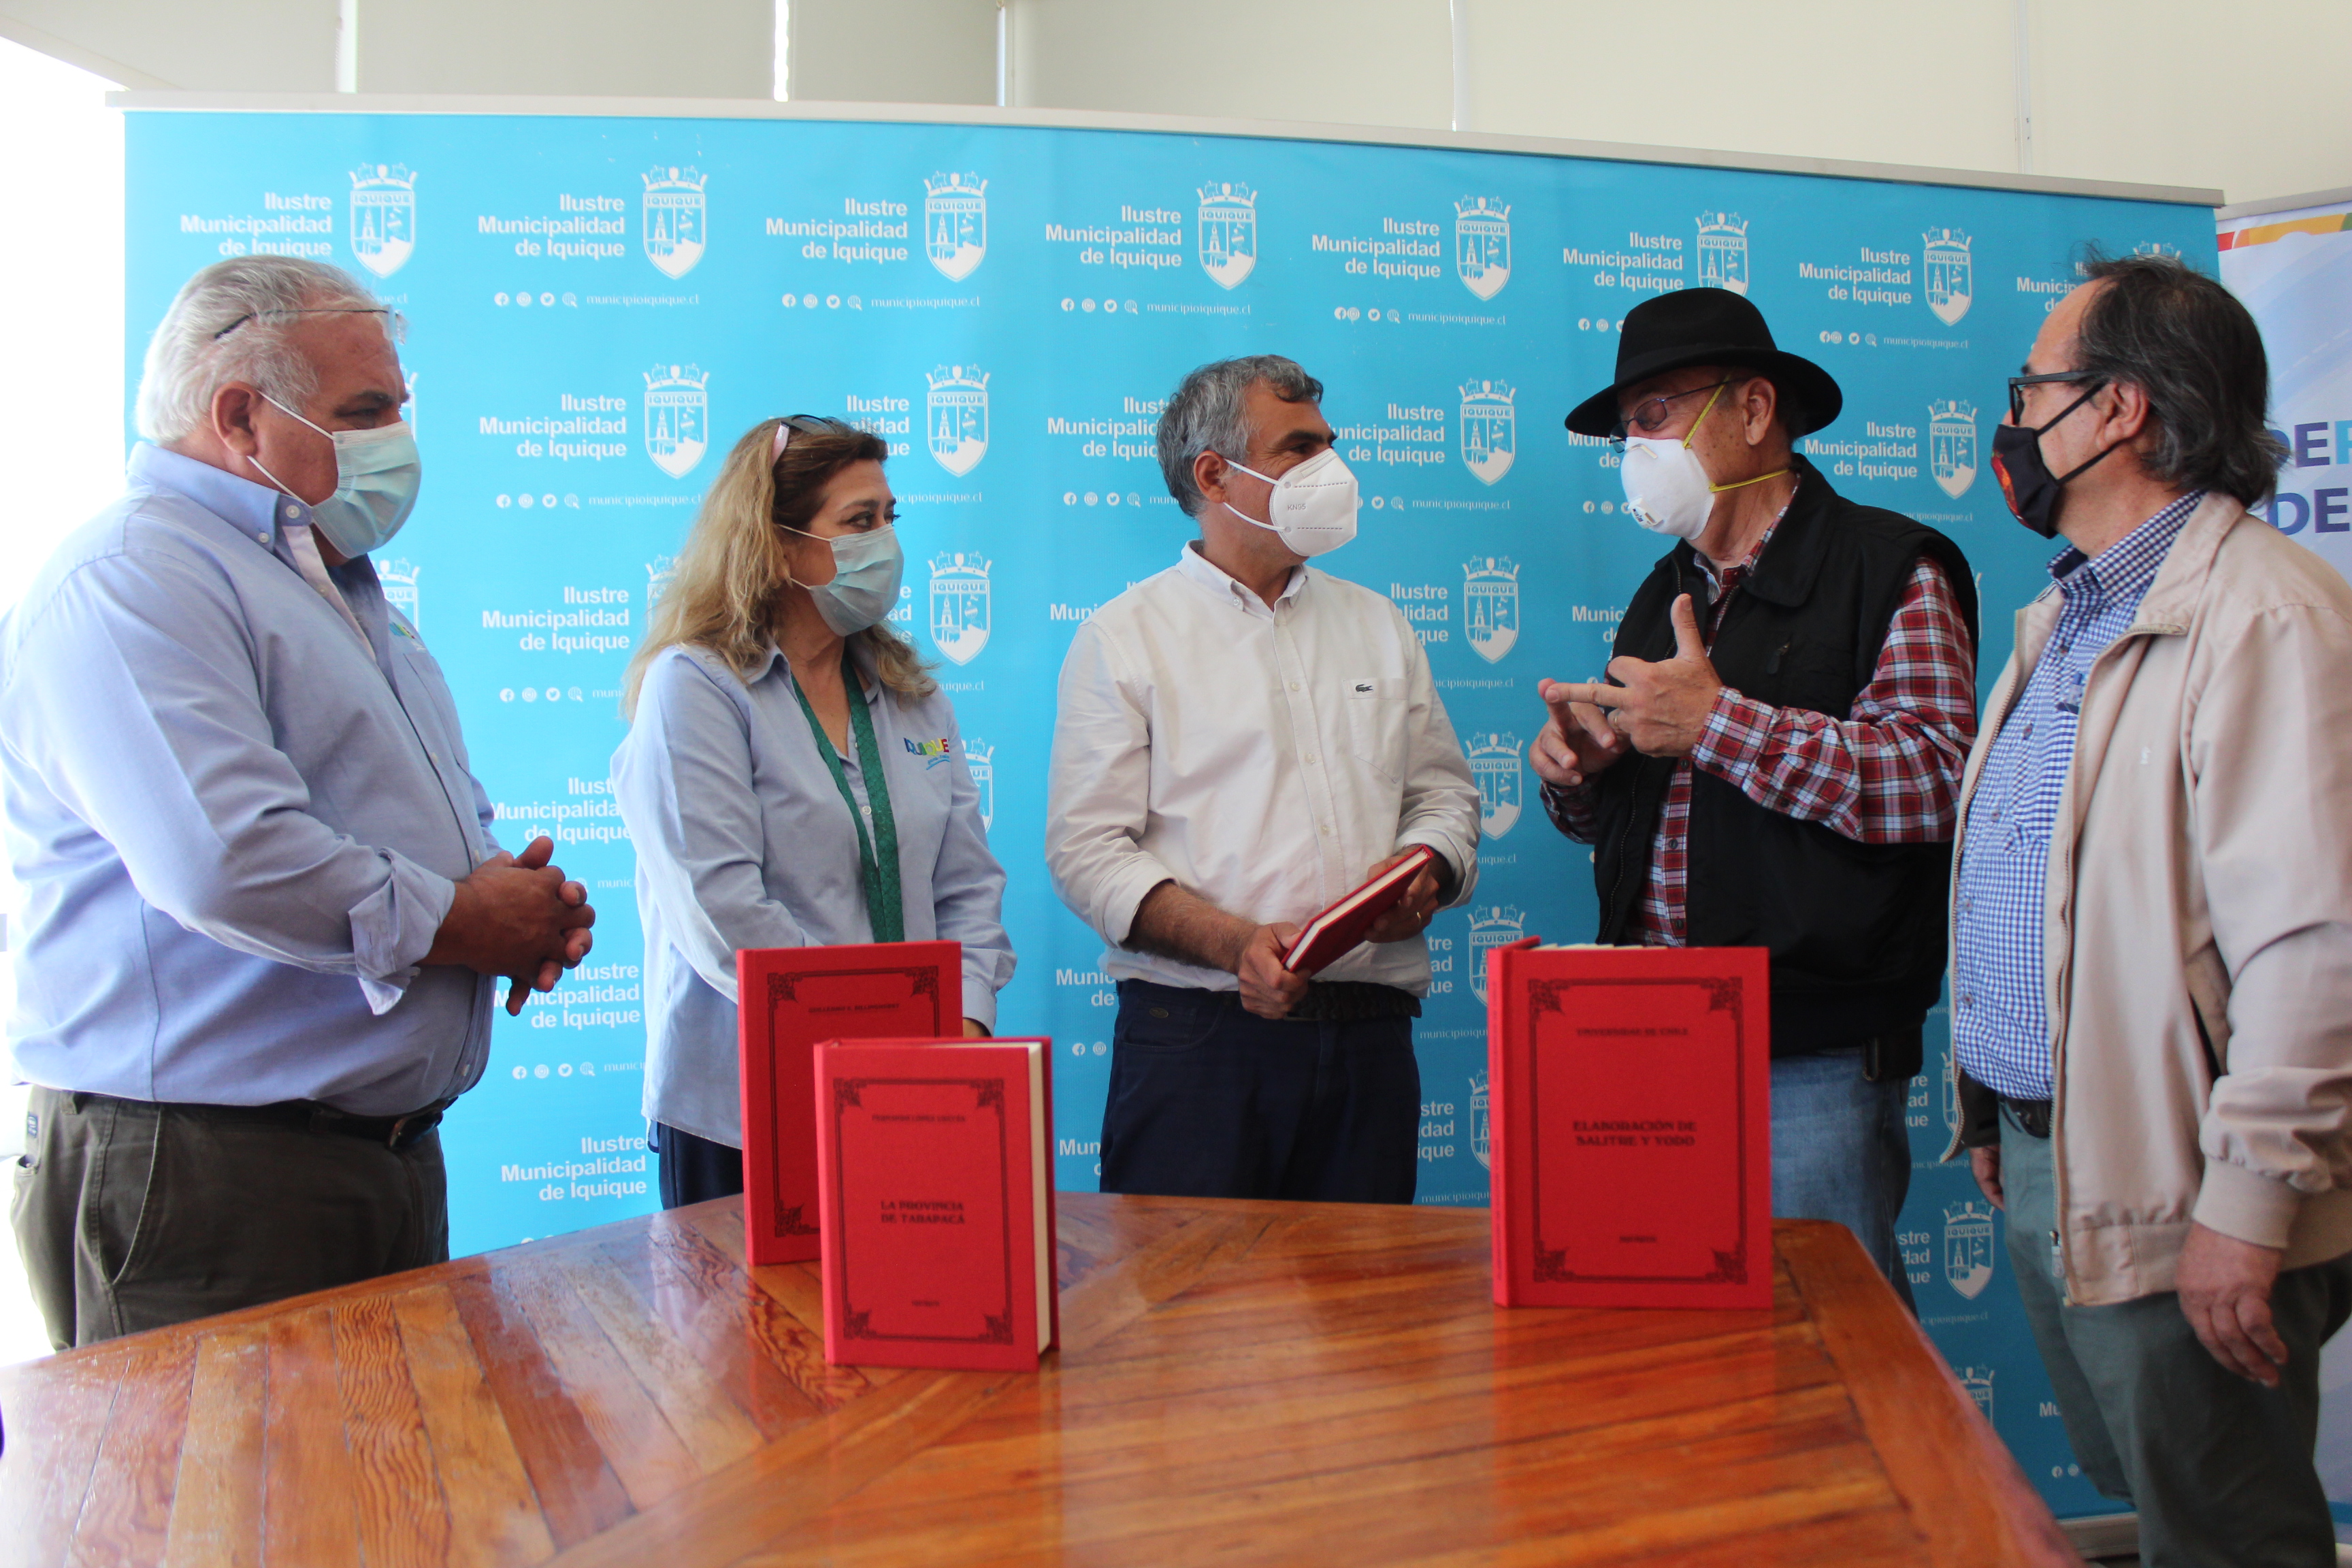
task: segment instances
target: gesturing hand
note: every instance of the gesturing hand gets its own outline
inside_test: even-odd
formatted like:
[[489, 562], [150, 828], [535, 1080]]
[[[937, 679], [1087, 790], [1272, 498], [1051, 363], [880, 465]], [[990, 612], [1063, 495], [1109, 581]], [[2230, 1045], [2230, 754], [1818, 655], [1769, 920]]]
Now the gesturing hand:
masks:
[[1674, 658], [1655, 663], [1622, 656], [1611, 660], [1605, 672], [1620, 684], [1581, 683], [1569, 686], [1571, 701], [1591, 703], [1610, 710], [1611, 725], [1644, 756], [1685, 757], [1694, 750], [1724, 686], [1706, 652], [1689, 595], [1681, 595], [1670, 610], [1678, 649]]
[[1252, 1014], [1272, 1019], [1284, 1018], [1307, 993], [1307, 979], [1283, 967], [1282, 955], [1299, 931], [1289, 921], [1253, 927], [1244, 942], [1234, 963], [1243, 1006]]
[[1545, 678], [1538, 684], [1538, 693], [1551, 715], [1529, 748], [1529, 762], [1540, 779], [1555, 787], [1569, 788], [1580, 785], [1620, 759], [1629, 750], [1624, 737], [1610, 725], [1607, 713], [1596, 705], [1574, 698], [1584, 687]]
[[2193, 1222], [2177, 1266], [2176, 1287], [2180, 1307], [2200, 1342], [2222, 1367], [2266, 1387], [2277, 1387], [2288, 1352], [2273, 1324], [2269, 1298], [2284, 1256], [2282, 1250], [2240, 1240]]

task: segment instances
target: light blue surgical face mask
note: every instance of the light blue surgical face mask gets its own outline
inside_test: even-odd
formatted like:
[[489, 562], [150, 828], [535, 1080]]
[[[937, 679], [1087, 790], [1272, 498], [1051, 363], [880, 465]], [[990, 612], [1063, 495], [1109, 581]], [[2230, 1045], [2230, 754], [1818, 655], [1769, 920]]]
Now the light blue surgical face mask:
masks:
[[797, 530], [783, 530], [829, 545], [835, 566], [832, 581], [819, 584], [801, 584], [810, 593], [822, 621], [838, 636], [846, 637], [881, 623], [898, 605], [903, 573], [903, 555], [894, 526], [884, 526], [866, 531], [826, 538]]
[[[421, 463], [411, 426], [404, 420], [372, 429], [329, 432], [263, 393], [272, 405], [331, 440], [336, 452], [337, 487], [333, 494], [311, 507], [313, 527], [342, 555], [354, 558], [383, 546], [399, 531], [414, 507], [421, 481]], [[284, 493], [301, 500], [256, 458], [253, 464]]]

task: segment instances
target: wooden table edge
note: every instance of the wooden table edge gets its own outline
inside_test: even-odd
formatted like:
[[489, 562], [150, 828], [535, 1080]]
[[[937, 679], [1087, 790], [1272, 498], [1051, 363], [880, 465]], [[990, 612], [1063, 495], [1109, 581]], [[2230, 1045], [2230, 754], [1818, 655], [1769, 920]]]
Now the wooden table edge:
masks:
[[[1940, 1568], [1987, 1568], [1992, 1564], [2031, 1565], [2034, 1568], [2080, 1568], [2081, 1561], [2024, 1473], [1911, 1313], [1860, 1315], [1853, 1309], [1858, 1300], [1889, 1289], [1851, 1230], [1832, 1222], [1774, 1220], [1774, 1244], [1895, 1490]], [[1925, 1406], [1916, 1394], [1923, 1382], [1941, 1385], [1949, 1397]]]

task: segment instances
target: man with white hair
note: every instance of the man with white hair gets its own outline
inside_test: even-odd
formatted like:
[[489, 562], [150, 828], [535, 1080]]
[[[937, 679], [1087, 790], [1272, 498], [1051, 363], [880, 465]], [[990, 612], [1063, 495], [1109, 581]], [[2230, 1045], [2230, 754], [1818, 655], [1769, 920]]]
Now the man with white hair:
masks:
[[510, 1012], [587, 953], [593, 913], [538, 839], [518, 858], [497, 850], [488, 797], [470, 773], [451, 695], [412, 625], [388, 605], [368, 556], [405, 521], [420, 479], [390, 313], [343, 271], [292, 258], [253, 256], [205, 268], [182, 289], [149, 345], [128, 493], [65, 541], [0, 629], [0, 785], [12, 869], [25, 894], [10, 1033], [16, 1072], [35, 1086], [12, 1215], [37, 1302], [58, 1347], [81, 1344], [446, 1259], [447, 1230], [439, 1116], [483, 1071], [498, 976], [511, 977]]

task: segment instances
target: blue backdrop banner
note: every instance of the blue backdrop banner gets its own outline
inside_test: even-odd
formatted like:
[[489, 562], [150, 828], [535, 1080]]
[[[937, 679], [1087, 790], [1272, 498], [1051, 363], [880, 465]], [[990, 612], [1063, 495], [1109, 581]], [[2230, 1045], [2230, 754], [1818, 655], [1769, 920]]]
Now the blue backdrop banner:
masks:
[[[1056, 1040], [1059, 1184], [1092, 1188], [1114, 1004], [1097, 939], [1053, 897], [1041, 854], [1055, 678], [1074, 626], [1125, 587], [1172, 563], [1191, 531], [1151, 458], [1155, 416], [1186, 368], [1230, 353], [1281, 352], [1316, 374], [1366, 500], [1360, 540], [1324, 564], [1392, 596], [1420, 632], [1484, 795], [1485, 851], [1477, 900], [1432, 930], [1435, 985], [1422, 1023], [1421, 1202], [1484, 1205], [1488, 1190], [1481, 954], [1523, 934], [1587, 941], [1596, 920], [1588, 855], [1546, 822], [1524, 763], [1541, 677], [1589, 678], [1661, 542], [1627, 520], [1606, 446], [1562, 431], [1567, 408], [1608, 382], [1624, 312], [1657, 292], [1708, 284], [1741, 290], [1763, 309], [1781, 346], [1819, 361], [1844, 387], [1843, 416], [1802, 446], [1844, 494], [1925, 519], [1958, 540], [1980, 572], [1988, 685], [2051, 550], [2009, 520], [1982, 461], [2014, 367], [2086, 243], [2215, 259], [2210, 212], [2159, 203], [1542, 155], [1162, 132], [746, 119], [145, 111], [129, 116], [127, 328], [131, 367], [176, 287], [217, 258], [275, 251], [352, 267], [408, 318], [405, 360], [427, 478], [416, 514], [377, 567], [446, 670], [508, 846], [546, 832], [600, 906], [596, 953], [553, 997], [499, 1025], [489, 1074], [447, 1121], [454, 1246], [467, 1252], [643, 1212], [656, 1202], [639, 1106], [645, 1033], [631, 851], [607, 784], [621, 672], [726, 447], [759, 418], [795, 411], [846, 416], [888, 439], [910, 570], [898, 616], [956, 701], [995, 849], [1011, 872], [1006, 914], [1021, 960], [1000, 1026]], [[1917, 1168], [1901, 1236], [1924, 1322], [2059, 1512], [2105, 1510], [2074, 1468], [2008, 1279], [1997, 1215], [1959, 1167], [1936, 1164], [1952, 1121], [1939, 1012], [1910, 1115]]]

